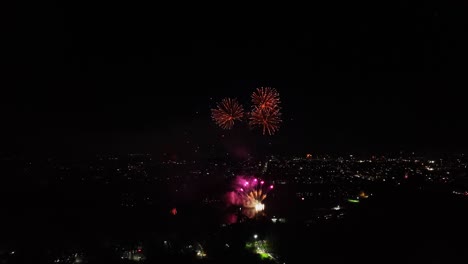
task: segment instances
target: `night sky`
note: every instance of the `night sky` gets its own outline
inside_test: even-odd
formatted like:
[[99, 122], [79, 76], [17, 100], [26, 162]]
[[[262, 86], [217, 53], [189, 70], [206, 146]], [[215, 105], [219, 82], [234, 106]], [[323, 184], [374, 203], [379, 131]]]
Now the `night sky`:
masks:
[[[468, 150], [464, 88], [467, 56], [467, 5], [447, 0], [443, 3], [349, 3], [345, 6], [316, 5], [305, 8], [271, 10], [242, 7], [200, 12], [163, 7], [112, 3], [104, 5], [40, 4], [36, 6], [12, 6], [2, 20], [7, 47], [4, 51], [2, 89], [0, 109], [3, 114], [0, 143], [4, 152], [44, 155], [125, 152], [169, 153], [182, 157], [205, 156], [227, 152], [234, 155], [238, 152], [294, 154], [329, 152], [356, 152], [371, 153], [403, 150], [437, 152]], [[259, 86], [273, 86], [280, 92], [283, 110], [283, 124], [278, 134], [268, 137], [239, 125], [232, 131], [222, 131], [211, 121], [210, 110], [222, 97], [237, 97], [247, 106], [251, 92]]]

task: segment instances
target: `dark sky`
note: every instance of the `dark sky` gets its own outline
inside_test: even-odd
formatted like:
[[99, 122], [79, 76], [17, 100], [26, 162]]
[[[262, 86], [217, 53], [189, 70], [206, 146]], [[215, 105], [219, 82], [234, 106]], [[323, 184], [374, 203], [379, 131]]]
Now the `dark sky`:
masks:
[[[248, 7], [208, 9], [204, 11], [127, 3], [89, 4], [37, 4], [33, 6], [13, 6], [3, 17], [2, 28], [7, 44], [2, 61], [5, 77], [2, 81], [3, 93], [1, 97], [2, 127], [0, 143], [4, 152], [45, 153], [141, 152], [189, 154], [199, 147], [201, 153], [212, 153], [213, 149], [235, 151], [290, 153], [341, 151], [379, 152], [400, 150], [445, 151], [465, 151], [468, 147], [466, 139], [468, 128], [464, 107], [465, 99], [462, 88], [466, 87], [467, 31], [468, 5], [452, 1], [418, 3], [414, 2], [323, 4], [307, 7], [260, 9]], [[273, 86], [281, 93], [284, 123], [278, 134], [272, 137], [263, 137], [242, 127], [229, 132], [218, 129], [210, 120], [210, 107], [225, 96], [236, 97], [248, 104], [251, 91], [260, 86]]]

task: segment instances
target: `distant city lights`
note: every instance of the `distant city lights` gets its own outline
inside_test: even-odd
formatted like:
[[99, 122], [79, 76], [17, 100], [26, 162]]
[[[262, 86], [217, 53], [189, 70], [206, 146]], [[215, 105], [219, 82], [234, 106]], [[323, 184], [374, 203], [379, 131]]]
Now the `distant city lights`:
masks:
[[334, 210], [340, 210], [343, 209], [339, 206], [341, 205], [336, 205], [338, 206], [331, 208]]

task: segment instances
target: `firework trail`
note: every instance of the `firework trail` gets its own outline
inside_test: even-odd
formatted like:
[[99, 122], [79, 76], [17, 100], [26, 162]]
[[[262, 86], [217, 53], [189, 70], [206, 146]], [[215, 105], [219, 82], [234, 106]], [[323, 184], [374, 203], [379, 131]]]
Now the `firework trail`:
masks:
[[224, 129], [230, 129], [234, 126], [234, 121], [241, 120], [244, 115], [244, 111], [242, 105], [239, 104], [236, 99], [226, 98], [219, 102], [216, 109], [212, 109], [212, 117], [217, 125]]

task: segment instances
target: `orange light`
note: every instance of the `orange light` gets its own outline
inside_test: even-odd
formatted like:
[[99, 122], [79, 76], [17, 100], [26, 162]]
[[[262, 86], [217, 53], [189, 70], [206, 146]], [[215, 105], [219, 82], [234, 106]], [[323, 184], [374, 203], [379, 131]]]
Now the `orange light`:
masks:
[[362, 198], [368, 198], [368, 195], [363, 191], [362, 190], [359, 194], [359, 197]]

